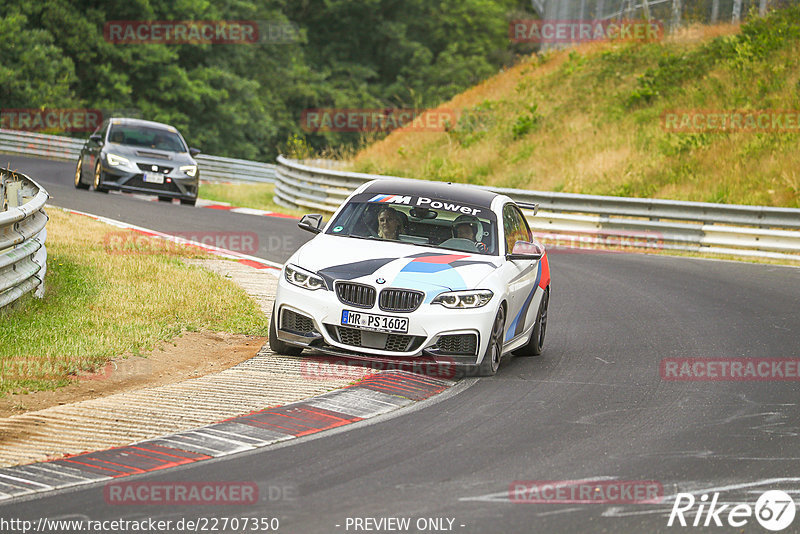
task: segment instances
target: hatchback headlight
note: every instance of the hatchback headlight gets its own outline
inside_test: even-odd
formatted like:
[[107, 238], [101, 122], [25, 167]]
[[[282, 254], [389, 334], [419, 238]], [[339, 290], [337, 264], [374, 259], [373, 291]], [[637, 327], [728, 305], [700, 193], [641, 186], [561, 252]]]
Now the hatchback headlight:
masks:
[[492, 299], [493, 292], [489, 290], [472, 290], [470, 291], [457, 291], [441, 293], [431, 301], [432, 304], [440, 304], [447, 308], [456, 308], [460, 309], [469, 308], [479, 308], [486, 305]]
[[320, 277], [310, 272], [293, 265], [287, 265], [285, 268], [285, 279], [290, 283], [299, 287], [310, 290], [326, 289], [324, 280]]
[[195, 176], [197, 172], [197, 166], [195, 165], [188, 165], [186, 166], [182, 166], [179, 168], [182, 172], [191, 177]]
[[130, 167], [132, 163], [128, 159], [121, 156], [110, 153], [106, 154], [107, 161], [110, 166], [115, 166]]

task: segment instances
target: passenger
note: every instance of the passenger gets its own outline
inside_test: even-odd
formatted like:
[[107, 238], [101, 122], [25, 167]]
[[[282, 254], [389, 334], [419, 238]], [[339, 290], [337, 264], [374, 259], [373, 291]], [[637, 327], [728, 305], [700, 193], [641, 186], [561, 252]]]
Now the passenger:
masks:
[[398, 211], [390, 207], [383, 207], [378, 214], [378, 236], [383, 239], [398, 240], [402, 223], [402, 219]]

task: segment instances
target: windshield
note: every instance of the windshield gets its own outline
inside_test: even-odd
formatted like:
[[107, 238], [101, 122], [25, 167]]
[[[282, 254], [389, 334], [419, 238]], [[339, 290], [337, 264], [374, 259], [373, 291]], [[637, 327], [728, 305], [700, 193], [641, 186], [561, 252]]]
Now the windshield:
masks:
[[115, 124], [110, 127], [109, 142], [120, 144], [174, 152], [187, 152], [187, 149], [182, 139], [177, 133], [161, 128], [134, 125], [124, 124]]
[[395, 195], [368, 193], [353, 198], [328, 227], [326, 234], [366, 239], [385, 240], [478, 254], [497, 255], [496, 216], [487, 208], [447, 200], [422, 197], [399, 197]]

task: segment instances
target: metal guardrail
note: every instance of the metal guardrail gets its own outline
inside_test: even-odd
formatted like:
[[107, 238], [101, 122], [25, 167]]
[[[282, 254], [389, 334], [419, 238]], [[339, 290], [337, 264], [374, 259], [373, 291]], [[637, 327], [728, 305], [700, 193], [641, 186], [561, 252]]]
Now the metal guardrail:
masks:
[[[800, 260], [800, 209], [602, 196], [483, 187], [488, 190], [507, 195], [516, 201], [541, 204], [539, 214], [528, 218], [532, 228], [547, 244], [564, 245], [574, 248], [596, 245], [628, 248], [665, 249], [759, 257]], [[280, 156], [275, 189], [275, 201], [287, 207], [332, 213], [355, 188], [370, 180], [396, 177], [357, 173], [312, 167]]]
[[22, 296], [33, 291], [35, 296], [42, 297], [44, 293], [44, 281], [47, 257], [45, 244], [47, 216], [43, 208], [49, 196], [45, 190], [27, 176], [5, 169], [0, 169], [0, 200], [3, 204], [0, 208], [0, 309], [14, 302]]
[[276, 165], [259, 162], [206, 155], [201, 154], [195, 158], [199, 166], [201, 180], [209, 182], [234, 182], [273, 183], [276, 179]]
[[[84, 144], [83, 140], [60, 136], [43, 134], [21, 131], [0, 129], [0, 153], [7, 153], [69, 161], [77, 161], [80, 151]], [[275, 165], [265, 163], [200, 154], [195, 158], [199, 166], [201, 180], [209, 182], [254, 182], [271, 183], [275, 181]]]

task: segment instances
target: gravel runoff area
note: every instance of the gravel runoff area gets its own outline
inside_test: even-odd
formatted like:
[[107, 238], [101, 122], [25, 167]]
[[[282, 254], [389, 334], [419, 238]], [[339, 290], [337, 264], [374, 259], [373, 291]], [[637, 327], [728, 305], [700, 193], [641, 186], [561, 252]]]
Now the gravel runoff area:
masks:
[[[375, 371], [368, 368], [355, 369], [331, 364], [326, 373], [311, 373], [303, 366], [304, 359], [275, 355], [265, 345], [253, 358], [220, 372], [171, 384], [141, 389], [90, 400], [57, 406], [0, 419], [0, 467], [26, 464], [83, 452], [106, 449], [195, 428], [265, 408], [287, 404], [343, 387], [358, 379], [357, 374], [369, 375]], [[278, 271], [274, 269], [259, 269], [245, 264], [222, 260], [184, 260], [224, 275], [239, 285], [256, 301], [267, 316], [271, 314], [277, 282]]]

